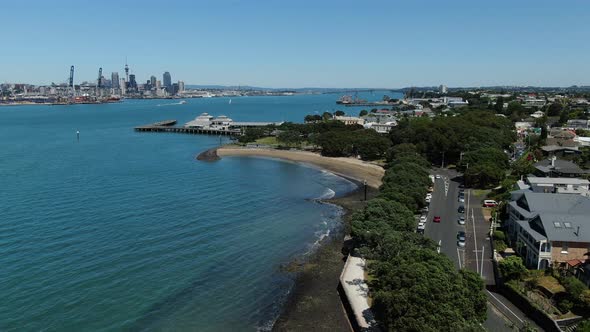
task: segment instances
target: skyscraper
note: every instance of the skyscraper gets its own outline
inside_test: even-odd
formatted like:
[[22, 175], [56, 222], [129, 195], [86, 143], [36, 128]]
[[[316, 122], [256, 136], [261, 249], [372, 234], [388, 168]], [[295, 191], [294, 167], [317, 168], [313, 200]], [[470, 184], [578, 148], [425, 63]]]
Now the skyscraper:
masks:
[[137, 90], [137, 83], [135, 79], [135, 75], [133, 74], [131, 74], [129, 75], [128, 90], [132, 92], [136, 92]]
[[155, 76], [151, 76], [150, 79], [150, 83], [152, 87], [156, 87], [156, 78]]
[[178, 85], [179, 89], [178, 89], [180, 93], [184, 92], [185, 88], [185, 85], [183, 81], [178, 81]]
[[167, 91], [170, 92], [172, 91], [172, 85], [171, 76], [169, 72], [165, 72], [163, 75], [163, 84]]
[[111, 80], [112, 88], [115, 89], [119, 89], [119, 77], [118, 72], [112, 72], [111, 76]]

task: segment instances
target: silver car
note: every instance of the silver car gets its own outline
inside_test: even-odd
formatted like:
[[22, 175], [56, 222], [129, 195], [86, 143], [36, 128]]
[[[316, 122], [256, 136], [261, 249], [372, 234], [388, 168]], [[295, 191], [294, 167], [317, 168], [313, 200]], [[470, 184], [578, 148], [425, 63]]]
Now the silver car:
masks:
[[465, 225], [465, 217], [463, 216], [459, 216], [457, 220], [459, 225]]

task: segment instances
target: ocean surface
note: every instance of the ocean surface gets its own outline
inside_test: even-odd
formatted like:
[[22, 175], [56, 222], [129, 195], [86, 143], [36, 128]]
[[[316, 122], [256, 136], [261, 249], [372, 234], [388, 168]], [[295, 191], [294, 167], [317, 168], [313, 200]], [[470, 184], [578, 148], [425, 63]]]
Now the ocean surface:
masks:
[[[55, 106], [0, 106], [0, 331], [255, 331], [271, 327], [293, 283], [293, 276], [282, 269], [290, 262], [311, 252], [321, 238], [340, 225], [341, 208], [314, 200], [343, 194], [356, 188], [353, 183], [325, 171], [299, 164], [259, 158], [231, 157], [212, 163], [195, 161], [195, 155], [228, 140], [224, 137], [155, 133], [135, 133], [132, 127], [167, 119], [176, 119], [182, 124], [205, 112], [215, 115], [227, 115], [237, 121], [302, 121], [305, 115], [337, 110], [336, 95], [299, 95], [286, 97], [251, 97], [229, 98], [190, 99], [182, 106], [174, 100], [129, 100], [119, 104]], [[380, 99], [384, 92], [360, 95], [373, 100]], [[360, 108], [339, 108], [356, 116]]]

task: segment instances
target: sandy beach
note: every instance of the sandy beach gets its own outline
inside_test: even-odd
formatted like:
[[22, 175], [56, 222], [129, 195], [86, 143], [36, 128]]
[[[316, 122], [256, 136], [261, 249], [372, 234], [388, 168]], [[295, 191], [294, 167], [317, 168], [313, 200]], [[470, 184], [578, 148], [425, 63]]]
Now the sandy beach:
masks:
[[353, 179], [362, 183], [365, 179], [370, 187], [377, 188], [381, 185], [381, 179], [384, 174], [384, 169], [380, 166], [352, 158], [335, 158], [322, 156], [316, 153], [296, 150], [282, 150], [259, 148], [245, 148], [233, 146], [223, 147], [217, 149], [217, 155], [221, 157], [228, 156], [241, 156], [264, 157], [277, 158], [290, 161], [310, 164], [324, 169], [345, 177]]

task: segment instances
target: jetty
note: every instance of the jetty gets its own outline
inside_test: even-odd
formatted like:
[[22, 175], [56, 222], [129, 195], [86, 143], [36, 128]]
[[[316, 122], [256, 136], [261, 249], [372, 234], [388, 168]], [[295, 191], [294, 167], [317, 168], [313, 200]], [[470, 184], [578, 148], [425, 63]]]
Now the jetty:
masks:
[[183, 127], [173, 126], [178, 122], [175, 120], [165, 120], [150, 124], [139, 126], [134, 128], [135, 131], [142, 132], [162, 132], [173, 133], [196, 134], [233, 136], [237, 136], [241, 135], [242, 131], [241, 129], [226, 129], [210, 128], [188, 127]]

